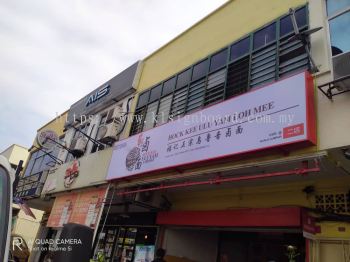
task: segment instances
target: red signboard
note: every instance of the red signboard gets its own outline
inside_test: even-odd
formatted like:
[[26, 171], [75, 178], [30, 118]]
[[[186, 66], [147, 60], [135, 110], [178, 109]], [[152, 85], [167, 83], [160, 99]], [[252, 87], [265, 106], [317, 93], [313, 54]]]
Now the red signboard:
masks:
[[305, 134], [304, 133], [304, 124], [302, 123], [303, 124], [299, 124], [283, 128], [283, 137], [284, 139], [301, 135]]

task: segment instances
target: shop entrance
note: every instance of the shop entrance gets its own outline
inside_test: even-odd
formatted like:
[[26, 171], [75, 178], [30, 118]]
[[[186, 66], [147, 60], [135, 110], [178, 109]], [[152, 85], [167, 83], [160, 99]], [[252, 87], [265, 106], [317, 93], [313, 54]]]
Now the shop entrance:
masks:
[[289, 261], [298, 262], [305, 261], [305, 239], [300, 231], [296, 229], [273, 229], [266, 228], [262, 229], [252, 228], [215, 228], [173, 227], [166, 227], [162, 246], [167, 252], [166, 262], [291, 262]]
[[153, 260], [157, 234], [158, 229], [155, 227], [129, 226], [105, 226], [99, 233], [99, 239], [96, 244], [95, 252], [101, 251], [104, 255], [105, 261], [110, 262], [149, 261], [149, 262]]
[[293, 261], [297, 262], [301, 261], [305, 261], [305, 240], [301, 234], [291, 233], [279, 233], [271, 232], [267, 233], [257, 232], [220, 232], [219, 235], [218, 262], [286, 262]]

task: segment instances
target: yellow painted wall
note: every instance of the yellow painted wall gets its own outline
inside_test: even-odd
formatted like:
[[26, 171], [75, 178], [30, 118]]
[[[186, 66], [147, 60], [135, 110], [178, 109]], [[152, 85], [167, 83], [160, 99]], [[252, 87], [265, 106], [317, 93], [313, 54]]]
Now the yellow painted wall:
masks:
[[[32, 209], [32, 211], [36, 217], [36, 220], [24, 214], [23, 210], [19, 212], [17, 219], [12, 232], [21, 235], [26, 241], [29, 247], [31, 248], [31, 243], [35, 238], [40, 225], [41, 220], [44, 212], [36, 209]], [[52, 130], [56, 132], [60, 137], [63, 133], [64, 126], [67, 113], [66, 111], [56, 119], [54, 119], [39, 129], [38, 132], [45, 130]], [[28, 157], [29, 154], [26, 148], [25, 151], [15, 148], [16, 149], [12, 152], [17, 154], [16, 159], [23, 157], [22, 155], [26, 152]], [[34, 138], [33, 145], [39, 146], [36, 141], [36, 134], [33, 134]], [[29, 157], [25, 159], [29, 161]], [[24, 164], [24, 171], [26, 167]]]
[[[229, 210], [245, 208], [265, 208], [287, 206], [297, 206], [315, 208], [315, 194], [337, 193], [348, 192], [350, 181], [350, 176], [336, 179], [314, 179], [305, 181], [284, 183], [279, 183], [271, 185], [251, 186], [244, 186], [240, 187], [231, 183], [231, 187], [227, 184], [224, 186], [218, 185], [211, 186], [211, 189], [201, 189], [201, 187], [191, 187], [186, 190], [180, 192], [170, 193], [168, 196], [172, 204], [172, 210]], [[321, 227], [321, 233], [316, 235], [317, 240], [350, 240], [350, 224], [339, 222], [323, 222], [319, 224]], [[316, 189], [314, 194], [307, 195], [302, 191], [305, 187], [312, 185]], [[342, 227], [346, 230], [343, 232], [338, 229]]]
[[335, 240], [340, 239], [348, 239], [350, 242], [350, 223], [332, 222], [323, 222], [321, 226], [321, 231], [317, 236], [318, 238], [325, 239]]
[[312, 260], [311, 261], [311, 262], [315, 261], [320, 262], [330, 262], [328, 261], [337, 262], [347, 262], [349, 261], [350, 253], [350, 245], [349, 241], [322, 241], [317, 244], [319, 245], [318, 252], [318, 259]]
[[[331, 80], [331, 55], [328, 41], [329, 37], [325, 1], [313, 0], [281, 0], [232, 0], [227, 3], [162, 47], [144, 59], [143, 68], [137, 89], [139, 93], [170, 77], [210, 54], [229, 44], [284, 14], [288, 13], [289, 8], [309, 4], [309, 18], [310, 28], [323, 27], [316, 33], [311, 35], [311, 49], [312, 55], [320, 71], [315, 76], [315, 101], [317, 112], [317, 134], [318, 142], [317, 147], [310, 147], [303, 150], [293, 151], [290, 155], [297, 155], [344, 146], [350, 146], [350, 137], [347, 132], [350, 128], [350, 118], [348, 118], [350, 93], [335, 97], [333, 103], [318, 90], [316, 86]], [[275, 159], [284, 159], [284, 154], [269, 154], [266, 158]], [[247, 161], [256, 162], [266, 160], [264, 158], [255, 158]], [[134, 108], [138, 98], [135, 98], [132, 108]], [[235, 164], [242, 164], [238, 160]]]
[[[37, 133], [39, 133], [41, 131], [47, 130], [51, 130], [56, 132], [58, 136], [60, 136], [64, 134], [64, 125], [67, 118], [68, 112], [68, 110], [49, 122], [37, 130]], [[37, 135], [38, 134], [33, 134], [34, 137], [33, 142], [33, 146], [38, 147], [40, 147], [37, 142], [36, 137]], [[34, 152], [38, 149], [34, 148], [30, 151], [33, 152]], [[24, 165], [24, 170], [26, 169], [26, 165]], [[30, 155], [28, 158], [29, 161], [30, 157]]]
[[315, 175], [313, 179], [303, 181], [295, 182], [268, 184], [257, 186], [238, 186], [237, 183], [231, 183], [211, 187], [211, 189], [203, 190], [200, 186], [194, 187], [189, 187], [185, 192], [170, 194], [170, 198], [173, 210], [222, 210], [240, 208], [263, 208], [283, 206], [295, 206], [314, 207], [314, 195], [308, 197], [302, 192], [303, 188], [311, 185], [315, 187], [315, 194], [321, 194], [329, 192], [349, 192], [350, 177], [339, 178], [335, 179], [316, 179]]
[[19, 161], [21, 160], [25, 161], [23, 163], [23, 166], [25, 166], [27, 159], [29, 155], [28, 149], [22, 146], [15, 144], [13, 144], [2, 152], [1, 155], [5, 156], [9, 161], [11, 165], [18, 165]]
[[[66, 111], [40, 128], [38, 129], [38, 133], [45, 130], [51, 130], [56, 132], [58, 136], [60, 136], [64, 134], [64, 127], [66, 119], [67, 119], [68, 111]], [[36, 133], [34, 138], [33, 145], [38, 147], [39, 146], [36, 140]]]
[[[233, 0], [228, 2], [213, 12], [171, 41], [147, 57], [143, 61], [143, 67], [137, 90], [138, 94], [139, 93], [168, 78], [184, 69], [203, 58], [237, 40], [283, 15], [287, 13], [290, 7], [298, 7], [306, 4], [307, 0], [286, 0], [282, 1], [278, 0]], [[303, 150], [299, 150], [292, 153], [294, 155], [302, 154], [317, 151], [317, 147], [310, 147]], [[279, 153], [275, 154], [271, 153], [269, 159], [283, 158], [285, 156]], [[137, 96], [133, 103], [132, 108], [136, 108]], [[255, 160], [258, 161], [264, 160], [263, 157]], [[126, 128], [130, 130], [131, 123]], [[243, 162], [237, 161], [236, 165]]]
[[[23, 211], [19, 211], [15, 224], [13, 226], [12, 233], [21, 235], [25, 240], [29, 248], [31, 249], [32, 247], [33, 242], [35, 238], [40, 225], [41, 220], [44, 213], [43, 211], [35, 209], [31, 209], [36, 218], [36, 219], [26, 215]], [[13, 206], [16, 208], [19, 208], [19, 206], [14, 204]]]
[[137, 89], [140, 92], [184, 69], [190, 65], [240, 38], [284, 14], [288, 12], [289, 8], [299, 6], [304, 4], [308, 1], [302, 0], [240, 0], [234, 0], [229, 2], [193, 26], [173, 40], [146, 58], [144, 60], [144, 65], [139, 85]]

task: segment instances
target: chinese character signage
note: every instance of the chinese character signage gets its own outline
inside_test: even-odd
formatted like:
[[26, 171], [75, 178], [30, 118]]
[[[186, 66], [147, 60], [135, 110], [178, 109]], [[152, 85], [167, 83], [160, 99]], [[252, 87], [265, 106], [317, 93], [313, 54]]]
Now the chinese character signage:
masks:
[[98, 188], [96, 189], [90, 189], [86, 191], [79, 193], [73, 193], [60, 196], [56, 197], [55, 201], [48, 220], [47, 225], [49, 227], [61, 227], [67, 223], [76, 223], [88, 226], [94, 228], [101, 210], [102, 204], [103, 204], [106, 192], [106, 188]]
[[104, 201], [105, 196], [106, 192], [106, 188], [94, 189], [89, 188], [87, 191], [80, 193], [79, 197], [75, 203], [73, 212], [72, 213], [69, 222], [76, 223], [88, 226], [92, 228], [95, 228], [99, 213], [100, 213], [101, 207]]
[[61, 227], [68, 222], [71, 216], [73, 209], [73, 207], [77, 199], [78, 195], [78, 194], [74, 193], [70, 194], [56, 197], [54, 204], [50, 213], [50, 215], [47, 223], [47, 227]]
[[118, 142], [114, 145], [112, 157], [107, 178], [109, 180], [164, 169], [178, 167], [215, 159], [282, 146], [301, 145], [308, 146], [316, 143], [315, 124], [315, 116], [313, 102], [313, 88], [312, 77], [306, 72], [299, 74], [271, 84], [188, 115], [181, 118]]

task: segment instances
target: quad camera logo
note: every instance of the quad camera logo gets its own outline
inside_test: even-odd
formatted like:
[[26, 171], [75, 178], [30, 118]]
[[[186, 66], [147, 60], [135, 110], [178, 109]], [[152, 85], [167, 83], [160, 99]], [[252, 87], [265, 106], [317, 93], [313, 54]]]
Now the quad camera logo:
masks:
[[138, 138], [137, 146], [133, 147], [128, 154], [126, 158], [125, 164], [128, 171], [139, 170], [140, 170], [142, 166], [146, 163], [153, 162], [158, 156], [158, 152], [155, 150], [150, 150], [150, 142], [151, 138], [147, 135], [144, 139], [142, 134], [140, 134]]

